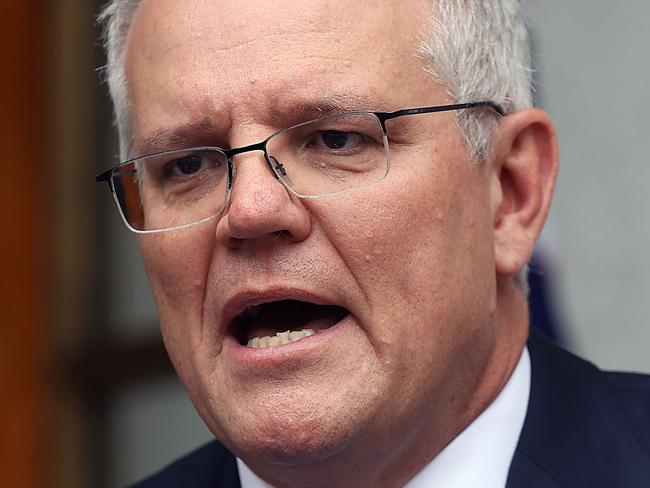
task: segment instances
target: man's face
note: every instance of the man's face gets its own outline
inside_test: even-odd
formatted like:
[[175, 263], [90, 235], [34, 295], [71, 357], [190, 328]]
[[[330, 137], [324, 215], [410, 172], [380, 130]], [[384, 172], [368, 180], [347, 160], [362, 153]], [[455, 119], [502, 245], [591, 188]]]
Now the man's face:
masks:
[[[375, 186], [341, 196], [304, 201], [291, 196], [271, 173], [259, 151], [235, 157], [237, 171], [229, 208], [214, 221], [182, 230], [141, 237], [141, 247], [159, 311], [164, 339], [174, 364], [200, 414], [214, 433], [237, 454], [254, 463], [302, 464], [375, 450], [389, 460], [402, 448], [441, 434], [467, 405], [490, 356], [494, 336], [495, 274], [489, 165], [480, 167], [470, 161], [451, 112], [400, 119], [388, 126], [391, 143], [391, 169], [388, 177]], [[351, 109], [390, 110], [451, 102], [445, 90], [424, 71], [415, 54], [428, 12], [427, 1], [366, 3], [349, 0], [313, 1], [158, 0], [144, 3], [136, 16], [128, 47], [127, 67], [136, 148], [148, 136], [164, 131], [191, 132], [173, 147], [210, 144], [229, 148], [257, 142], [280, 128], [306, 120], [301, 112], [338, 102]], [[254, 336], [312, 327], [317, 334], [288, 344], [267, 348], [248, 348], [244, 342]], [[258, 303], [251, 314], [232, 318]]]

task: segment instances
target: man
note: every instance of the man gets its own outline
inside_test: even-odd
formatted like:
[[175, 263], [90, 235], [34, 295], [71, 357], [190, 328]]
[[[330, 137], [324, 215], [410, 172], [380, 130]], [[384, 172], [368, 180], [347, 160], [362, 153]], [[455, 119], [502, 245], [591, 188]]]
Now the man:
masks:
[[169, 355], [200, 415], [218, 440], [168, 468], [141, 486], [339, 486], [591, 486], [641, 487], [650, 484], [649, 381], [641, 376], [609, 376], [529, 334], [523, 270], [549, 210], [557, 168], [556, 138], [547, 114], [531, 107], [529, 58], [526, 33], [517, 1], [410, 0], [406, 2], [186, 0], [115, 0], [106, 9], [109, 84], [114, 102], [125, 163], [97, 177], [110, 183], [125, 222], [138, 235]]

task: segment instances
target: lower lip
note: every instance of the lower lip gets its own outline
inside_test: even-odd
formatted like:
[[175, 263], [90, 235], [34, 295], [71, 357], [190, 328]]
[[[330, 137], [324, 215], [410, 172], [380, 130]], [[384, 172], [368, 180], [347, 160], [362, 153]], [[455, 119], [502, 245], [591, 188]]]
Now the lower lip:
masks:
[[244, 366], [254, 367], [259, 365], [270, 366], [274, 363], [280, 364], [289, 361], [311, 357], [319, 351], [325, 349], [334, 341], [338, 342], [337, 337], [343, 334], [354, 325], [355, 321], [351, 314], [347, 314], [343, 319], [331, 326], [312, 335], [290, 343], [264, 348], [255, 348], [242, 345], [235, 337], [228, 335], [223, 339], [223, 351], [231, 360]]

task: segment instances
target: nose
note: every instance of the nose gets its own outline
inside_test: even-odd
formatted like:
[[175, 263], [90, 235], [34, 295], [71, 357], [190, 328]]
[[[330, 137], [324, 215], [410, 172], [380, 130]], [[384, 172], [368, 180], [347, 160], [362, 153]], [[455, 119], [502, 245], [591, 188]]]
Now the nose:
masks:
[[286, 235], [293, 241], [303, 241], [310, 233], [311, 225], [309, 212], [300, 200], [288, 191], [275, 176], [264, 159], [261, 152], [256, 151], [251, 153], [242, 154], [234, 157], [235, 173], [228, 207], [219, 220], [216, 231], [218, 242], [227, 247], [236, 248], [246, 242], [280, 234]]

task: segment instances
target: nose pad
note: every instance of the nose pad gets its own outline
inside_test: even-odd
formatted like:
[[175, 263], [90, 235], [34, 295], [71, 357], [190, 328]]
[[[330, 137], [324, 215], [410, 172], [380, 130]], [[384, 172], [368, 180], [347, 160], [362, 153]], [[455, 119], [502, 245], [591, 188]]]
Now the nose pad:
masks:
[[273, 156], [266, 156], [267, 161], [273, 172], [278, 180], [280, 180], [288, 191], [290, 186], [290, 181], [291, 181], [284, 165]]
[[234, 181], [236, 174], [236, 168], [230, 156], [227, 160], [227, 169], [228, 179], [227, 184], [222, 210], [222, 215], [228, 211], [231, 201], [231, 197]]
[[267, 158], [267, 162], [268, 162], [275, 175], [279, 178], [280, 178], [287, 175], [286, 170], [282, 164], [273, 156], [268, 156]]

